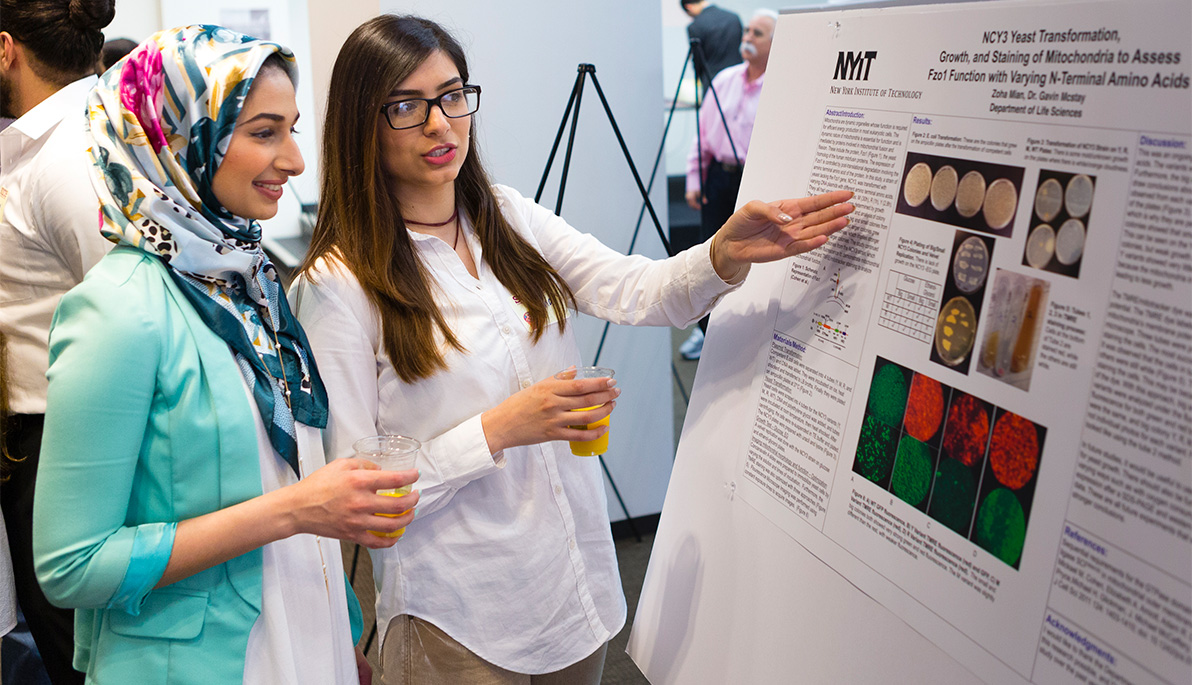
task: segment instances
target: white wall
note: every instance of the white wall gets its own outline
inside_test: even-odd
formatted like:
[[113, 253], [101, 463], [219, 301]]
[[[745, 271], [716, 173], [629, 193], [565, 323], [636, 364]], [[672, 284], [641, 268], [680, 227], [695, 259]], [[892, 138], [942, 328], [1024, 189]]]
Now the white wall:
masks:
[[116, 14], [112, 22], [104, 30], [105, 40], [120, 38], [127, 38], [139, 43], [153, 33], [161, 29], [161, 9], [159, 0], [116, 0]]
[[[637, 0], [608, 0], [598, 3], [564, 3], [542, 0], [498, 3], [475, 0], [381, 0], [381, 11], [416, 13], [435, 19], [452, 29], [468, 51], [472, 81], [484, 87], [479, 115], [480, 141], [495, 180], [512, 186], [528, 196], [534, 195], [581, 61], [591, 63], [644, 178], [661, 141], [661, 89], [660, 16], [658, 5]], [[624, 393], [612, 418], [611, 448], [605, 459], [634, 517], [660, 512], [672, 464], [673, 442], [669, 329], [612, 327], [600, 363], [614, 367]], [[619, 251], [626, 251], [641, 204], [640, 197], [591, 83], [583, 94], [579, 128], [561, 216]], [[587, 318], [576, 327], [582, 353], [590, 363], [595, 352], [602, 325]], [[647, 215], [637, 243], [639, 253], [661, 258], [664, 254]], [[563, 154], [561, 149], [543, 204], [553, 208]], [[665, 186], [660, 177], [651, 196], [666, 228]], [[610, 516], [615, 520], [624, 518], [610, 493]]]

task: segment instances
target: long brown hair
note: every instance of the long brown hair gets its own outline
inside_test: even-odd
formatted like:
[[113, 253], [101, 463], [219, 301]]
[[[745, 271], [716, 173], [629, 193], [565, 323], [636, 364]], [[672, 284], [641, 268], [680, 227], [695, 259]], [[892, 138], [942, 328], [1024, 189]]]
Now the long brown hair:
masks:
[[[378, 123], [381, 108], [391, 90], [415, 71], [430, 55], [440, 50], [451, 59], [466, 84], [469, 75], [462, 46], [436, 23], [414, 16], [381, 15], [361, 25], [349, 36], [336, 59], [331, 78], [323, 139], [320, 206], [310, 248], [301, 269], [310, 279], [315, 261], [331, 255], [346, 263], [380, 316], [384, 348], [399, 377], [410, 383], [447, 369], [443, 351], [436, 343], [435, 331], [441, 332], [445, 345], [465, 351], [434, 300], [432, 280], [410, 239], [381, 163]], [[535, 343], [542, 336], [552, 309], [563, 331], [569, 306], [575, 306], [572, 290], [538, 252], [508, 224], [500, 209], [481, 160], [474, 117], [470, 129], [471, 144], [455, 182], [456, 200], [476, 230], [485, 260], [497, 278], [528, 309]]]

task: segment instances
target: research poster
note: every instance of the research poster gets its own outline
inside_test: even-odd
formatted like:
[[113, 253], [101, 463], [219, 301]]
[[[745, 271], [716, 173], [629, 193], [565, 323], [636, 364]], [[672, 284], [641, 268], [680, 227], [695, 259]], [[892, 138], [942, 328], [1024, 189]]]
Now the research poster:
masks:
[[[822, 249], [787, 261], [764, 293], [749, 289], [727, 302], [721, 323], [737, 315], [764, 319], [741, 415], [744, 421], [731, 440], [734, 496], [848, 581], [986, 682], [1192, 683], [1192, 3], [1174, 2], [992, 2], [782, 15], [740, 197], [782, 195], [781, 179], [796, 179], [788, 197], [847, 187], [856, 192], [854, 222]], [[697, 481], [680, 473], [687, 443], [680, 451], [667, 507]], [[665, 569], [652, 566], [643, 607], [665, 588]], [[844, 643], [835, 658], [864, 658]], [[664, 509], [660, 549], [669, 545]]]

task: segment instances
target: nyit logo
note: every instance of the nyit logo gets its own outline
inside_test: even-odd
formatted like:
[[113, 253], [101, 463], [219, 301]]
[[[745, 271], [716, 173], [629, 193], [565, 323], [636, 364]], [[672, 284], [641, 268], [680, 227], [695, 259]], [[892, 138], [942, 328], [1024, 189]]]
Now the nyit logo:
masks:
[[834, 80], [868, 80], [870, 68], [877, 55], [877, 51], [868, 51], [846, 52], [839, 52], [833, 77]]

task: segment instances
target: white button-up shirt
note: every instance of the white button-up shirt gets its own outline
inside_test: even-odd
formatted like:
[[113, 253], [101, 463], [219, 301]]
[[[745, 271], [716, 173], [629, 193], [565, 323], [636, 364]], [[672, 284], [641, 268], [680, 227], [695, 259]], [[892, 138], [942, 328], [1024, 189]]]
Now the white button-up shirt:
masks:
[[46, 401], [49, 327], [60, 297], [83, 279], [84, 274], [113, 246], [99, 232], [99, 202], [91, 186], [86, 123], [86, 97], [98, 78], [90, 76], [63, 87], [0, 132], [0, 329], [8, 339], [8, 368], [10, 375], [10, 410], [15, 413], [32, 414], [45, 413]]
[[[340, 262], [320, 260], [312, 277], [298, 281], [290, 300], [306, 330], [329, 395], [331, 418], [323, 437], [329, 458], [352, 456], [353, 441], [374, 434], [403, 434], [422, 440], [419, 514], [397, 546], [372, 553], [378, 592], [377, 613], [382, 639], [391, 619], [405, 613], [429, 620], [488, 662], [516, 672], [536, 674], [562, 669], [589, 655], [621, 629], [626, 615], [598, 460], [572, 456], [566, 442], [556, 441], [489, 452], [479, 416], [521, 389], [581, 361], [571, 324], [560, 335], [554, 322], [535, 345], [523, 317], [526, 311], [495, 277], [470, 226], [462, 229], [477, 266], [478, 278], [472, 278], [450, 245], [432, 236], [408, 233], [432, 276], [442, 311], [466, 352], [443, 348], [449, 370], [415, 383], [402, 382], [384, 352], [379, 318], [355, 278]], [[574, 291], [579, 311], [617, 323], [685, 326], [701, 317], [731, 287], [715, 275], [706, 243], [664, 261], [621, 255], [509, 188], [494, 187], [505, 218], [554, 267]]]

